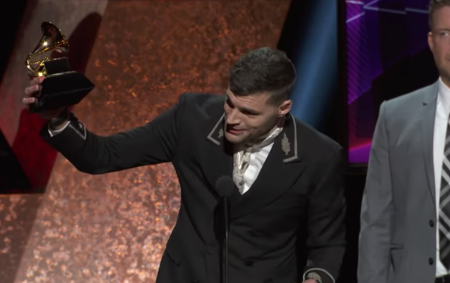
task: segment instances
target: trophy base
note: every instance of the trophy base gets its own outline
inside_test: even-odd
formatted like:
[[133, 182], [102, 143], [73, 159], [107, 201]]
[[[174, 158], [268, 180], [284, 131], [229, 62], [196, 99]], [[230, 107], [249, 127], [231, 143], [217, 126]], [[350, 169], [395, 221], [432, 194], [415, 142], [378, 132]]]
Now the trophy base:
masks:
[[82, 74], [75, 71], [70, 71], [66, 60], [54, 60], [56, 61], [45, 62], [47, 70], [47, 76], [41, 84], [42, 88], [36, 104], [30, 106], [30, 111], [34, 113], [41, 112], [46, 110], [62, 108], [78, 104], [95, 86], [93, 83]]

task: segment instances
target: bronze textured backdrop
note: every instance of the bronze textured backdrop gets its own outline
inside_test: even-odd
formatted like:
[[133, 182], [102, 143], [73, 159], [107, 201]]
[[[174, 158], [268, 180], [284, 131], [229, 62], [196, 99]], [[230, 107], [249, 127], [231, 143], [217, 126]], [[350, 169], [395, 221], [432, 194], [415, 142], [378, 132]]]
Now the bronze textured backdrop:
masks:
[[[253, 1], [108, 1], [85, 74], [95, 82], [96, 88], [74, 111], [90, 130], [100, 135], [107, 135], [133, 128], [151, 120], [174, 104], [182, 92], [210, 92], [220, 94], [226, 89], [228, 70], [238, 57], [249, 50], [264, 46], [276, 47], [290, 1], [257, 0]], [[16, 265], [17, 272], [13, 282], [154, 282], [165, 245], [177, 217], [180, 199], [179, 186], [176, 175], [171, 164], [144, 167], [98, 176], [92, 176], [79, 172], [60, 154], [57, 159], [44, 196], [11, 196], [0, 198], [0, 219], [3, 229], [5, 223], [9, 223], [8, 237], [26, 239], [21, 258], [16, 258], [4, 264]], [[37, 211], [28, 206], [39, 206], [36, 215], [27, 220], [27, 211]], [[30, 226], [29, 232], [21, 225]]]

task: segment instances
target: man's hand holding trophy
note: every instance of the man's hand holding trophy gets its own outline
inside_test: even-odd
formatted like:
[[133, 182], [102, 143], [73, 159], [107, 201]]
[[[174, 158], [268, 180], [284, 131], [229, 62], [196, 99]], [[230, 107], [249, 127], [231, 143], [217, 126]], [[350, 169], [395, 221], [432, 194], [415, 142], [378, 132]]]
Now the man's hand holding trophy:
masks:
[[26, 96], [22, 102], [29, 107], [30, 111], [40, 114], [43, 118], [50, 120], [58, 118], [62, 113], [67, 112], [67, 107], [77, 104], [95, 87], [93, 83], [82, 74], [71, 69], [67, 57], [51, 58], [51, 53], [55, 51], [66, 55], [69, 49], [69, 44], [63, 33], [53, 24], [48, 22], [41, 23], [42, 37], [34, 49], [26, 58], [26, 64], [31, 80], [30, 86], [26, 88], [25, 92]]

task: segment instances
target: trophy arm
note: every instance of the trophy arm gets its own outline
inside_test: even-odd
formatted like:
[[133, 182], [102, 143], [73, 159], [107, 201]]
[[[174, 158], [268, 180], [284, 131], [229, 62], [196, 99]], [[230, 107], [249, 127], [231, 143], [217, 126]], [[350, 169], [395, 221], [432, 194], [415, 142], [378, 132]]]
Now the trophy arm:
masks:
[[48, 46], [47, 46], [43, 43], [39, 43], [35, 48], [28, 56], [28, 58], [31, 58], [40, 55], [49, 51], [56, 51], [62, 53], [67, 53], [68, 49], [67, 43], [63, 42], [58, 42]]
[[50, 61], [51, 59], [47, 57], [46, 57], [41, 60], [32, 60], [30, 59], [34, 56], [29, 57], [31, 58], [27, 58], [26, 62], [26, 66], [33, 76], [44, 76], [46, 75], [44, 62]]

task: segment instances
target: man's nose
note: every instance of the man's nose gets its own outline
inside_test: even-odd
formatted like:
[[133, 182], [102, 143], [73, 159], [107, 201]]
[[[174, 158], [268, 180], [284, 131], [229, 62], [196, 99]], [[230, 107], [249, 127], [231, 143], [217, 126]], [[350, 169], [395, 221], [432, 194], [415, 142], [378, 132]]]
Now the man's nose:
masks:
[[239, 114], [237, 110], [238, 109], [232, 109], [226, 116], [226, 120], [227, 124], [231, 124], [231, 125], [235, 124], [239, 124], [240, 122]]

